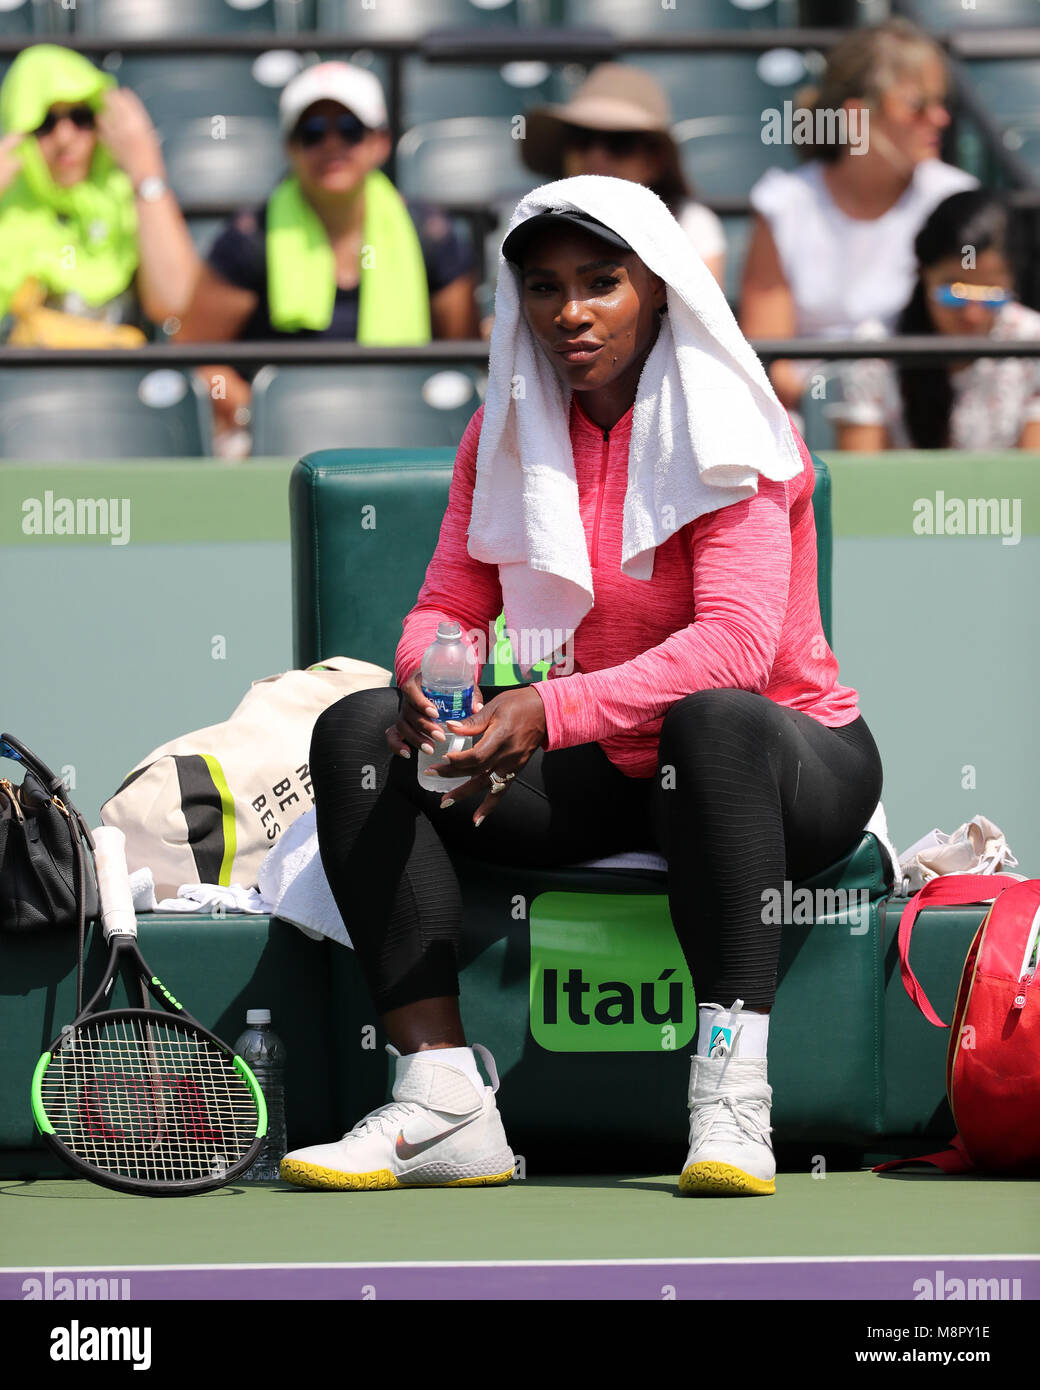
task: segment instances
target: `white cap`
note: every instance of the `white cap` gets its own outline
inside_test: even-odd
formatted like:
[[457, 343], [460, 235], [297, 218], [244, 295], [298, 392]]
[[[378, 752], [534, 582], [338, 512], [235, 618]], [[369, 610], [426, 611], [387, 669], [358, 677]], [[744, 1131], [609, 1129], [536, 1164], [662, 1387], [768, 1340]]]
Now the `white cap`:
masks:
[[246, 1020], [247, 1026], [267, 1024], [271, 1023], [271, 1012], [267, 1009], [248, 1009], [246, 1015]]
[[280, 124], [284, 135], [293, 130], [303, 112], [318, 101], [332, 100], [347, 108], [370, 129], [386, 128], [388, 120], [384, 94], [378, 78], [370, 71], [355, 65], [337, 61], [327, 61], [304, 69], [291, 80], [282, 91], [279, 103]]

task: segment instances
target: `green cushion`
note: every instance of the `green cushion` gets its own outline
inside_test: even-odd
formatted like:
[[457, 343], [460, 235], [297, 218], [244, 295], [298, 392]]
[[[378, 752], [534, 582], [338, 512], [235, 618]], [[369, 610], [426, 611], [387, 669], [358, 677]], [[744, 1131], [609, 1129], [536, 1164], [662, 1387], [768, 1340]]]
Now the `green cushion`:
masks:
[[[435, 547], [447, 501], [454, 456], [453, 449], [385, 449], [323, 450], [307, 455], [294, 467], [290, 479], [294, 644], [294, 665], [302, 668], [330, 655], [349, 655], [391, 668], [404, 617], [413, 606]], [[829, 470], [821, 460], [815, 459], [816, 482], [813, 501], [817, 533], [818, 586], [824, 631], [830, 641], [832, 553]]]

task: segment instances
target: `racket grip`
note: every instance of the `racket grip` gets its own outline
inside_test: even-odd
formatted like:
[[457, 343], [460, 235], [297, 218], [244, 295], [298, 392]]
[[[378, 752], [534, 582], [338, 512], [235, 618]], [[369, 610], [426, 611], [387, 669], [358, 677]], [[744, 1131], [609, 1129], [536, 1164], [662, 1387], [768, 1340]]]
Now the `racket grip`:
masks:
[[95, 858], [103, 928], [106, 941], [113, 935], [137, 935], [136, 915], [134, 910], [125, 850], [126, 838], [124, 832], [116, 827], [102, 826], [92, 831], [95, 847]]

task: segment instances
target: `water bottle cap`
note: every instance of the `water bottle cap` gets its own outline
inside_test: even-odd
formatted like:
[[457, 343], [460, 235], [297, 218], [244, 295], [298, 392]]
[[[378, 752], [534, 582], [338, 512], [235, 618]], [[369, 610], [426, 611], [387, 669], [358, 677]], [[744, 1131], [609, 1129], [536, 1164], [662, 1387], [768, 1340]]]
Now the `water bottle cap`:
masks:
[[437, 637], [449, 640], [457, 639], [461, 637], [461, 625], [456, 621], [450, 621], [441, 621], [438, 626], [437, 633]]
[[271, 1020], [271, 1012], [267, 1009], [248, 1009], [246, 1015], [246, 1023], [250, 1026], [255, 1025], [270, 1024]]

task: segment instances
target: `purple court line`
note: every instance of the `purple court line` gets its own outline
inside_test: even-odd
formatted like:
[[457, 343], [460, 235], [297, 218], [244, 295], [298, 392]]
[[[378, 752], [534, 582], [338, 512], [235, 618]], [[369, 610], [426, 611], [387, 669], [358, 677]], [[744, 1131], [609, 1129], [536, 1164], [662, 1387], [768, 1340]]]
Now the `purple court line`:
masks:
[[469, 1262], [310, 1265], [144, 1266], [0, 1270], [0, 1300], [56, 1299], [207, 1300], [519, 1300], [660, 1300], [664, 1298], [710, 1300], [919, 1300], [943, 1301], [1026, 1300], [1040, 1299], [1040, 1256], [923, 1256], [893, 1258], [751, 1259]]

